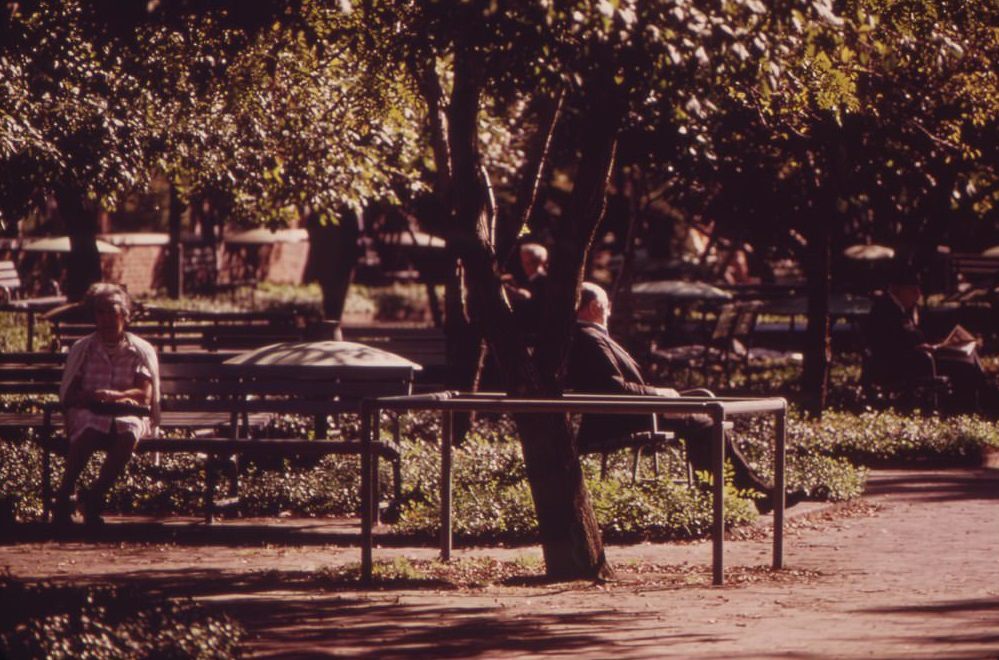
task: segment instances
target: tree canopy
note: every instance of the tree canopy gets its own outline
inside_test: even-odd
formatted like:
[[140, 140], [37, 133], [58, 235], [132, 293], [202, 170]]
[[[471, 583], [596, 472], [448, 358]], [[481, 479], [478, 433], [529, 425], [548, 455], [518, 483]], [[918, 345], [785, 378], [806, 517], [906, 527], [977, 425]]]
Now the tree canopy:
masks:
[[[857, 237], [974, 243], [975, 235], [994, 229], [999, 176], [997, 157], [999, 10], [991, 0], [711, 0], [407, 0], [321, 1], [160, 0], [120, 3], [99, 0], [5, 2], [0, 62], [0, 221], [9, 233], [18, 219], [55, 195], [76, 243], [93, 245], [92, 210], [116, 208], [127, 193], [144, 189], [153, 175], [166, 176], [182, 199], [210, 198], [236, 221], [274, 225], [315, 214], [336, 225], [344, 211], [381, 203], [401, 204], [446, 235], [452, 275], [447, 287], [449, 352], [460, 387], [473, 384], [483, 339], [498, 362], [507, 391], [528, 395], [559, 393], [579, 282], [605, 210], [609, 180], [623, 168], [636, 168], [681, 216], [704, 218], [760, 247], [794, 253], [806, 264], [811, 285], [807, 378], [819, 411], [828, 367], [828, 292], [833, 248]], [[520, 419], [521, 434], [550, 574], [597, 575], [607, 569], [565, 419]], [[554, 242], [542, 335], [532, 353], [512, 314], [498, 275], [515, 238], [548, 214], [541, 202], [559, 194], [559, 211], [547, 220]]]

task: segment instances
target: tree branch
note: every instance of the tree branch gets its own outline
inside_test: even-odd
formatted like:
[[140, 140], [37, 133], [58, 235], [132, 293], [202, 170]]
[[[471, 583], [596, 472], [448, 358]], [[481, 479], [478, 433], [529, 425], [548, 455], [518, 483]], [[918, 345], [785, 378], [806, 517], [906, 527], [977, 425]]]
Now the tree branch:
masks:
[[504, 263], [511, 257], [514, 243], [524, 227], [528, 224], [536, 206], [539, 191], [549, 162], [551, 147], [556, 129], [561, 118], [567, 92], [563, 87], [556, 98], [544, 97], [545, 102], [539, 113], [542, 119], [539, 128], [535, 133], [525, 163], [524, 172], [520, 180], [521, 185], [517, 197], [517, 207], [499, 226], [497, 252], [501, 256], [500, 263]]

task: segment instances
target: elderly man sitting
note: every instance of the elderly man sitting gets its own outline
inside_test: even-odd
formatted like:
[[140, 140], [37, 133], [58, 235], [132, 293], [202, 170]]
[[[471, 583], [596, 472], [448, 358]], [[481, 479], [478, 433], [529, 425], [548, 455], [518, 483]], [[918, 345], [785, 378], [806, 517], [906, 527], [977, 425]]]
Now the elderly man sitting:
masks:
[[94, 315], [96, 331], [75, 343], [69, 352], [60, 388], [60, 398], [66, 410], [66, 432], [69, 442], [65, 473], [57, 491], [53, 511], [56, 524], [69, 524], [72, 512], [70, 501], [80, 474], [95, 451], [106, 448], [107, 454], [96, 481], [88, 492], [79, 497], [87, 525], [99, 525], [106, 494], [125, 468], [139, 438], [150, 434], [152, 430], [149, 418], [141, 414], [142, 407], [150, 407], [153, 425], [159, 418], [159, 371], [156, 353], [149, 343], [125, 330], [132, 309], [127, 293], [116, 284], [94, 284], [88, 291], [85, 300]]
[[[606, 292], [597, 284], [584, 282], [577, 310], [577, 321], [568, 362], [568, 383], [575, 390], [581, 392], [672, 397], [681, 396], [675, 389], [646, 385], [637, 363], [625, 349], [610, 337], [606, 327], [612, 310]], [[688, 459], [696, 471], [711, 471], [711, 450], [712, 420], [704, 414], [665, 418], [663, 427], [676, 433], [685, 441]], [[582, 417], [577, 437], [578, 446], [583, 450], [602, 439], [650, 429], [649, 417], [605, 414], [589, 414]], [[734, 469], [734, 485], [741, 490], [752, 490], [761, 494], [754, 502], [761, 513], [768, 513], [772, 508], [769, 485], [753, 471], [736, 444], [726, 436], [726, 452]], [[786, 506], [792, 506], [806, 498], [804, 491], [792, 491], [786, 495]]]

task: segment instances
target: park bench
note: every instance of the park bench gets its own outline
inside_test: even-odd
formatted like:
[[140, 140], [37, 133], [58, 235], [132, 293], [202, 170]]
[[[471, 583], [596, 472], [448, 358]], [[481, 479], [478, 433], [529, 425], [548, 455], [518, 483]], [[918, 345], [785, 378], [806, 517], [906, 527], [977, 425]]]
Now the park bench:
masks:
[[920, 377], [904, 377], [888, 372], [878, 366], [869, 348], [865, 347], [862, 356], [861, 381], [861, 390], [867, 403], [876, 408], [884, 408], [890, 406], [908, 410], [920, 409], [929, 412], [939, 412], [942, 398], [947, 398], [951, 393], [951, 384], [948, 377], [936, 373], [935, 361], [931, 354], [926, 357], [930, 372]]
[[[185, 311], [156, 308], [139, 308], [129, 325], [129, 331], [149, 341], [159, 352], [208, 350], [213, 351], [242, 350], [279, 342], [301, 340], [310, 332], [311, 319], [304, 313], [294, 312], [246, 311]], [[93, 332], [94, 326], [81, 310], [54, 310], [47, 318], [53, 325], [53, 351], [67, 350], [75, 341]]]
[[[28, 353], [0, 353], [0, 394], [32, 397], [34, 401], [33, 410], [0, 411], [0, 435], [6, 430], [19, 429], [38, 429], [48, 426], [62, 427], [62, 415], [56, 410], [51, 411], [47, 420], [44, 410], [45, 403], [54, 401], [57, 397], [67, 353], [32, 352]], [[180, 412], [165, 411], [161, 426], [165, 428], [211, 429], [230, 422], [228, 414]], [[169, 373], [174, 369], [184, 370], [182, 365], [207, 365], [212, 369], [236, 354], [229, 352], [199, 352], [195, 353], [164, 353], [159, 355], [161, 369]], [[259, 427], [269, 420], [271, 416], [260, 414], [243, 420], [244, 426]]]
[[[637, 484], [642, 454], [648, 452], [653, 460], [653, 472], [655, 477], [659, 477], [659, 452], [666, 451], [678, 454], [686, 452], [681, 441], [674, 432], [658, 430], [658, 416], [651, 415], [650, 430], [592, 441], [584, 445], [580, 444], [577, 448], [580, 455], [601, 454], [601, 466], [600, 479], [606, 479], [608, 472], [608, 461], [611, 453], [628, 449], [632, 450], [632, 463], [631, 468], [632, 484]], [[683, 456], [686, 465], [685, 479], [688, 486], [693, 485], [694, 480], [693, 469]]]
[[[334, 374], [325, 370], [299, 367], [250, 369], [233, 365], [222, 365], [205, 361], [200, 363], [161, 364], [161, 405], [164, 419], [213, 415], [229, 420], [229, 436], [212, 435], [190, 438], [142, 438], [137, 445], [136, 453], [190, 453], [206, 455], [204, 505], [206, 523], [210, 522], [215, 512], [214, 499], [217, 469], [233, 456], [281, 458], [361, 453], [360, 442], [324, 438], [270, 438], [252, 437], [252, 425], [245, 422], [255, 415], [291, 414], [325, 419], [329, 415], [358, 411], [362, 398], [410, 392], [412, 373], [409, 369], [340, 369]], [[51, 498], [51, 453], [65, 453], [69, 441], [58, 431], [54, 406], [49, 406], [39, 442], [43, 450], [42, 479], [43, 499], [47, 511]], [[401, 494], [401, 472], [400, 455], [394, 443], [377, 441], [374, 446], [375, 456], [391, 462], [396, 502]], [[230, 494], [236, 496], [237, 471]]]
[[944, 299], [944, 303], [955, 303], [964, 305], [984, 302], [990, 304], [999, 285], [999, 256], [989, 256], [977, 254], [955, 253], [950, 255], [949, 266], [949, 293]]
[[446, 343], [443, 327], [389, 326], [343, 326], [341, 330], [344, 340], [366, 344], [396, 354], [423, 366], [416, 379], [416, 384], [419, 389], [433, 388], [438, 389], [445, 384], [447, 372]]
[[958, 253], [950, 254], [948, 264], [947, 293], [937, 305], [925, 309], [924, 320], [929, 328], [936, 326], [942, 332], [956, 324], [988, 337], [996, 336], [996, 300], [999, 295], [999, 256]]
[[66, 302], [65, 296], [59, 295], [53, 295], [37, 297], [29, 297], [24, 295], [24, 288], [14, 262], [9, 260], [0, 261], [0, 311], [25, 314], [27, 318], [27, 334], [26, 351], [33, 351], [36, 315], [44, 313]]
[[710, 381], [712, 371], [718, 371], [719, 378], [724, 377], [724, 382], [728, 383], [731, 362], [735, 349], [735, 333], [739, 327], [740, 311], [736, 305], [725, 305], [718, 311], [713, 328], [706, 341], [702, 343], [660, 348], [654, 344], [650, 350], [650, 358], [672, 381], [677, 382], [673, 375], [681, 371], [686, 374], [685, 382], [689, 383], [694, 370], [700, 370], [706, 383]]

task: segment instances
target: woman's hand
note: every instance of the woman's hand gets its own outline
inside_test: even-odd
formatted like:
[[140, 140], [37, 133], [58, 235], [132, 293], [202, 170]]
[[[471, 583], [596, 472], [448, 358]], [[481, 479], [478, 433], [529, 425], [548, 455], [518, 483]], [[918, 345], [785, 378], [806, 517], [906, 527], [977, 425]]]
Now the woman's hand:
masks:
[[108, 389], [100, 389], [93, 392], [92, 400], [98, 403], [106, 403], [119, 401], [124, 398], [124, 393], [119, 391]]

